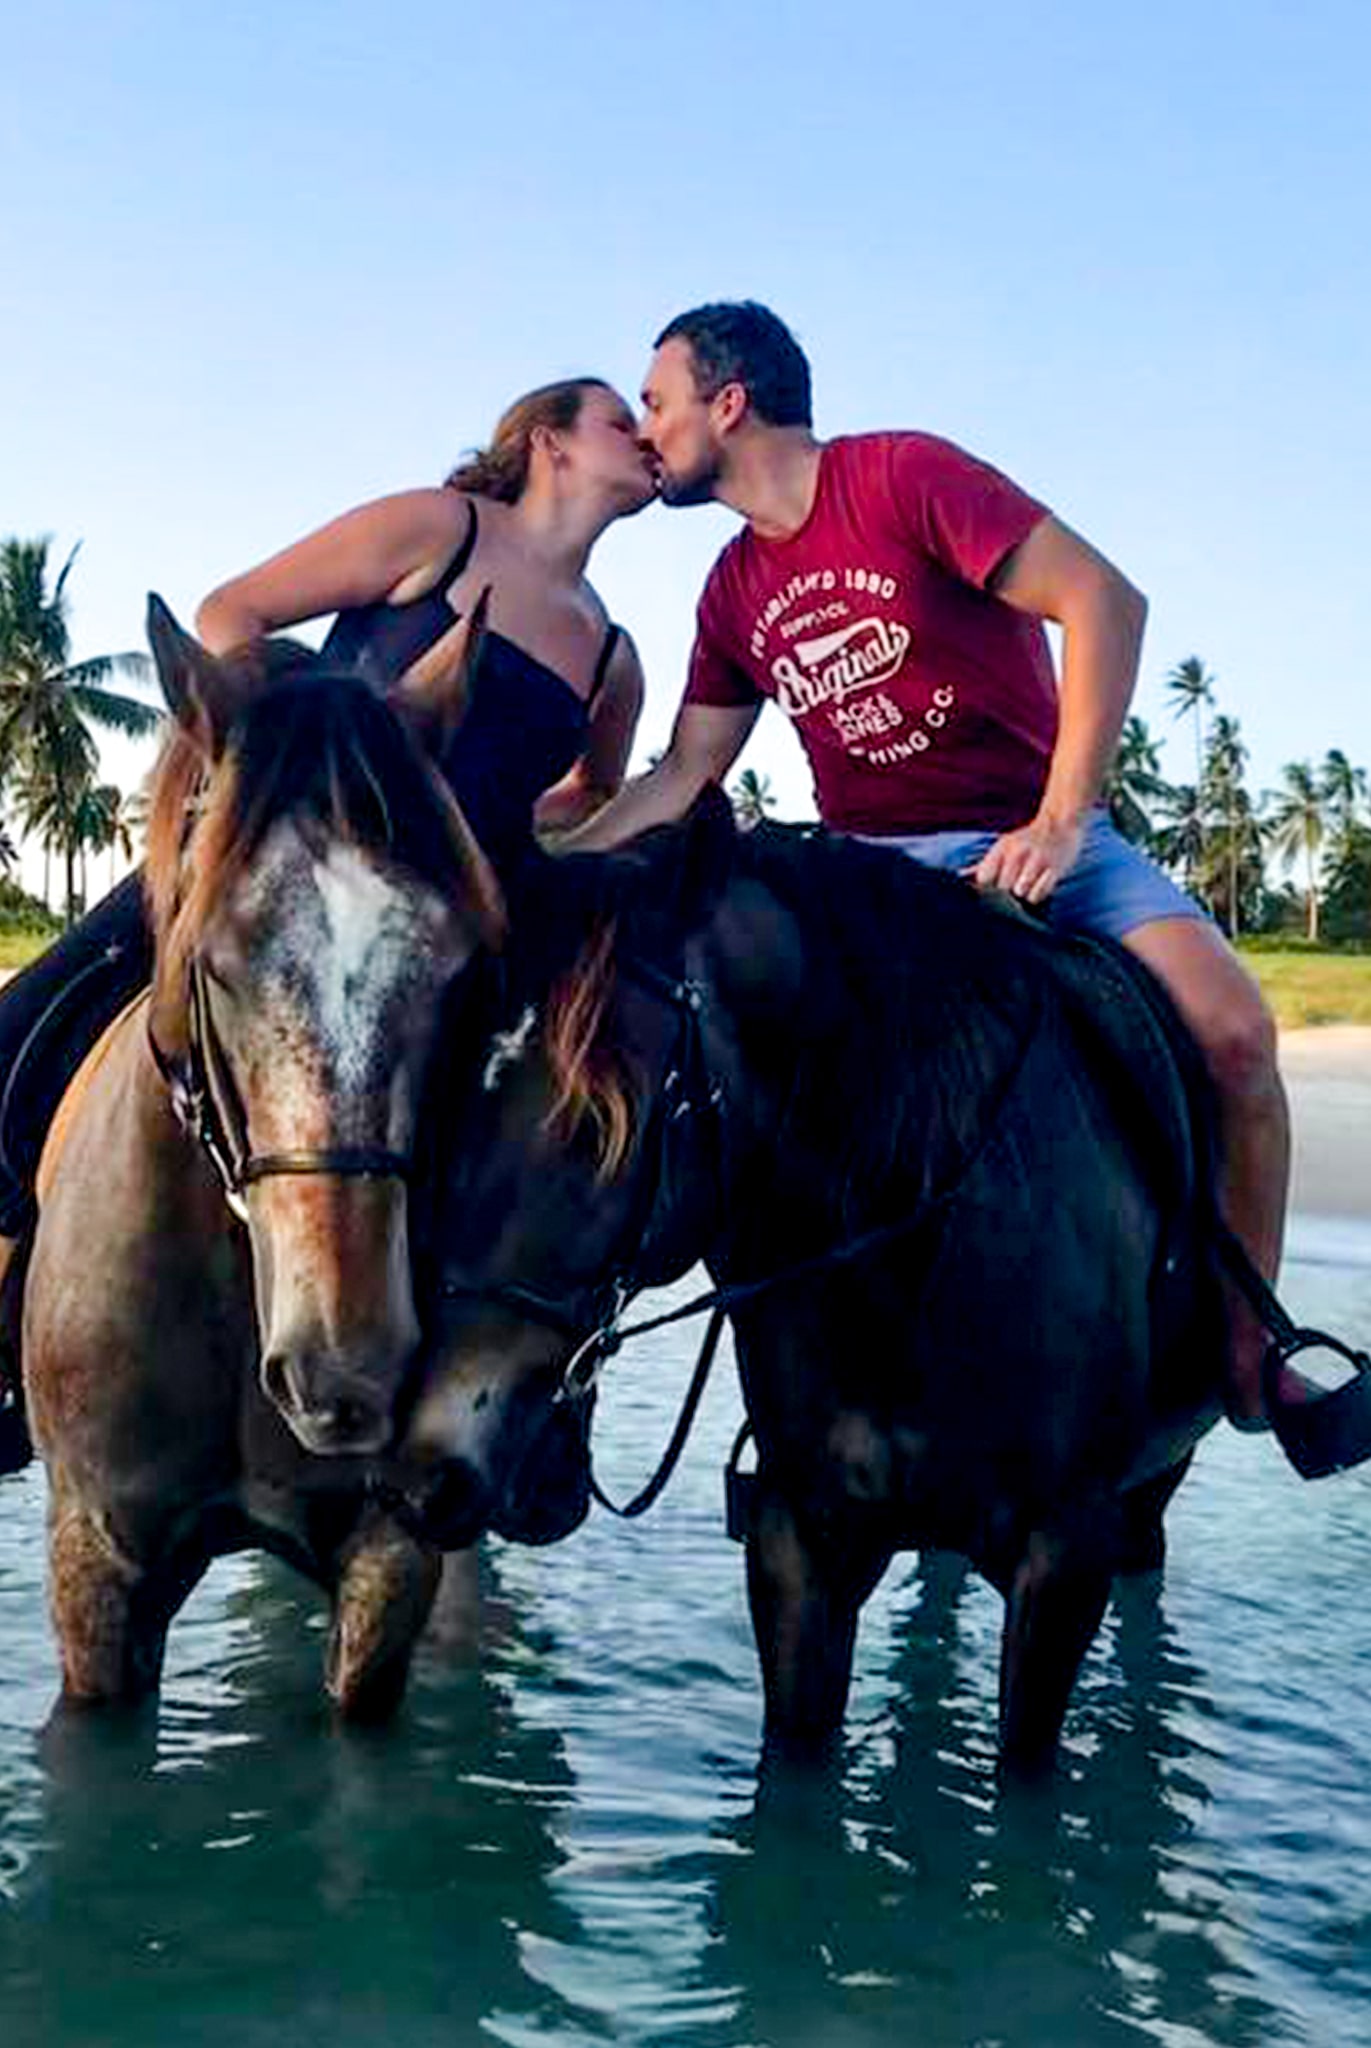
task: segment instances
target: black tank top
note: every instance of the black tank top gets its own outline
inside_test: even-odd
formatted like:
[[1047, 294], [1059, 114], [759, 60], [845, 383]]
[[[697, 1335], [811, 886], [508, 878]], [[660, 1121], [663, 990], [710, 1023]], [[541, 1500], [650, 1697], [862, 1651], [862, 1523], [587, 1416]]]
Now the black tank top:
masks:
[[[620, 629], [611, 624], [599, 655], [589, 698], [582, 700], [562, 676], [495, 631], [485, 632], [466, 710], [440, 765], [480, 843], [502, 876], [509, 877], [533, 843], [533, 810], [539, 796], [563, 777], [585, 751], [592, 708], [604, 681]], [[470, 558], [479, 528], [475, 502], [462, 544], [426, 593], [404, 604], [382, 601], [338, 613], [322, 651], [384, 690], [398, 682], [416, 660], [450, 630], [458, 618], [445, 595]]]

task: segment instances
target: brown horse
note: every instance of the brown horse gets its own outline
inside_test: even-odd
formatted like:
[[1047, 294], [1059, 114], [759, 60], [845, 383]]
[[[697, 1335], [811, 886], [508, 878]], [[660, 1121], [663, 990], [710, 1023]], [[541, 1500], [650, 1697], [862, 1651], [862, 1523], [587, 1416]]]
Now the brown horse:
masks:
[[222, 663], [210, 659], [153, 599], [148, 631], [176, 728], [157, 771], [147, 873], [157, 946], [154, 986], [111, 1026], [52, 1129], [40, 1181], [41, 1211], [25, 1281], [21, 1346], [29, 1422], [49, 1473], [51, 1601], [68, 1699], [132, 1701], [157, 1686], [168, 1623], [214, 1555], [259, 1546], [289, 1559], [333, 1595], [328, 1686], [345, 1711], [365, 1715], [395, 1703], [438, 1579], [439, 1556], [396, 1520], [374, 1482], [396, 1395], [420, 1339], [410, 1280], [408, 1189], [421, 1090], [448, 982], [500, 925], [499, 891], [446, 791], [390, 707], [306, 650], [277, 642]]

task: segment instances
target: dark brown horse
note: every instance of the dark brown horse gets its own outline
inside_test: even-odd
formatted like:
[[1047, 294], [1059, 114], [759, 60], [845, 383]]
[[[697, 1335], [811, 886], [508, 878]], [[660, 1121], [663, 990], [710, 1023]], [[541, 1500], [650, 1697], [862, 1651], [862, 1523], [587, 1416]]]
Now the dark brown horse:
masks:
[[214, 1554], [255, 1545], [283, 1555], [327, 1588], [335, 1600], [328, 1683], [344, 1709], [363, 1714], [394, 1703], [438, 1576], [438, 1556], [395, 1519], [373, 1482], [399, 1387], [420, 1342], [410, 1276], [409, 1189], [422, 1089], [449, 981], [500, 926], [499, 893], [450, 798], [391, 710], [363, 686], [285, 642], [224, 663], [211, 660], [153, 600], [149, 633], [176, 729], [160, 765], [152, 806], [148, 875], [156, 935], [155, 985], [114, 1024], [75, 1085], [49, 1140], [40, 1182], [41, 1211], [24, 1288], [22, 1353], [28, 1417], [49, 1476], [51, 1601], [69, 1699], [132, 1700], [156, 1686], [169, 1621]]
[[760, 1465], [746, 1534], [749, 1593], [765, 1685], [768, 1744], [784, 1752], [822, 1751], [842, 1724], [859, 1609], [898, 1547], [938, 1547], [966, 1553], [1005, 1596], [1001, 1741], [1008, 1766], [1030, 1772], [1051, 1760], [1079, 1662], [1098, 1625], [1116, 1569], [1134, 1563], [1197, 1438], [1217, 1416], [1222, 1312], [1206, 1254], [1212, 1214], [1207, 1158], [1191, 1142], [1191, 1100], [1162, 1014], [1140, 1002], [1122, 958], [1056, 942], [1020, 918], [986, 909], [969, 885], [852, 841], [765, 827], [741, 839], [709, 803], [683, 828], [652, 836], [625, 857], [558, 863], [511, 908], [511, 940], [482, 1025], [474, 995], [452, 1045], [451, 1176], [438, 1240], [443, 1366], [426, 1380], [411, 1434], [444, 1459], [447, 1539], [468, 1540], [508, 1490], [574, 1486], [564, 1458], [539, 1476], [533, 1432], [500, 1427], [515, 1394], [502, 1360], [521, 1345], [517, 1400], [527, 1411], [539, 1373], [549, 1426], [576, 1400], [554, 1390], [568, 1361], [629, 1288], [671, 1280], [699, 1258], [734, 1291], [733, 1328]]

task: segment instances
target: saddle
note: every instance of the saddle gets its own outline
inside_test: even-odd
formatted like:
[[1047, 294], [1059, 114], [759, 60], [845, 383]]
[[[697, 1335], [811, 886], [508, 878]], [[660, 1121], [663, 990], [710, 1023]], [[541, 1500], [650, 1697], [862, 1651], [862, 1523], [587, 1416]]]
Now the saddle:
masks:
[[1212, 1087], [1197, 1048], [1164, 989], [1149, 970], [1113, 940], [1039, 929], [1049, 951], [1054, 982], [1075, 1034], [1105, 1082], [1117, 1120], [1166, 1212], [1209, 1220], [1217, 1217], [1215, 1185], [1218, 1157], [1216, 1114]]

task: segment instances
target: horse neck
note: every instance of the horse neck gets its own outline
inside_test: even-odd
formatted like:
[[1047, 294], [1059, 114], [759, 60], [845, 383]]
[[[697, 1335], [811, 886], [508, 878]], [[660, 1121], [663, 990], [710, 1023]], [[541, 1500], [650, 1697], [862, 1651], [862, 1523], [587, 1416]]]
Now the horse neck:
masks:
[[183, 1246], [203, 1228], [203, 1254], [229, 1229], [221, 1195], [201, 1157], [179, 1129], [148, 1044], [146, 993], [116, 1018], [84, 1063], [54, 1118], [40, 1166], [39, 1185], [46, 1235], [69, 1242], [72, 1258], [86, 1271], [103, 1246], [117, 1246], [110, 1256], [116, 1269], [126, 1260], [127, 1247], [161, 1231], [169, 1215], [178, 1218], [177, 1241]]

